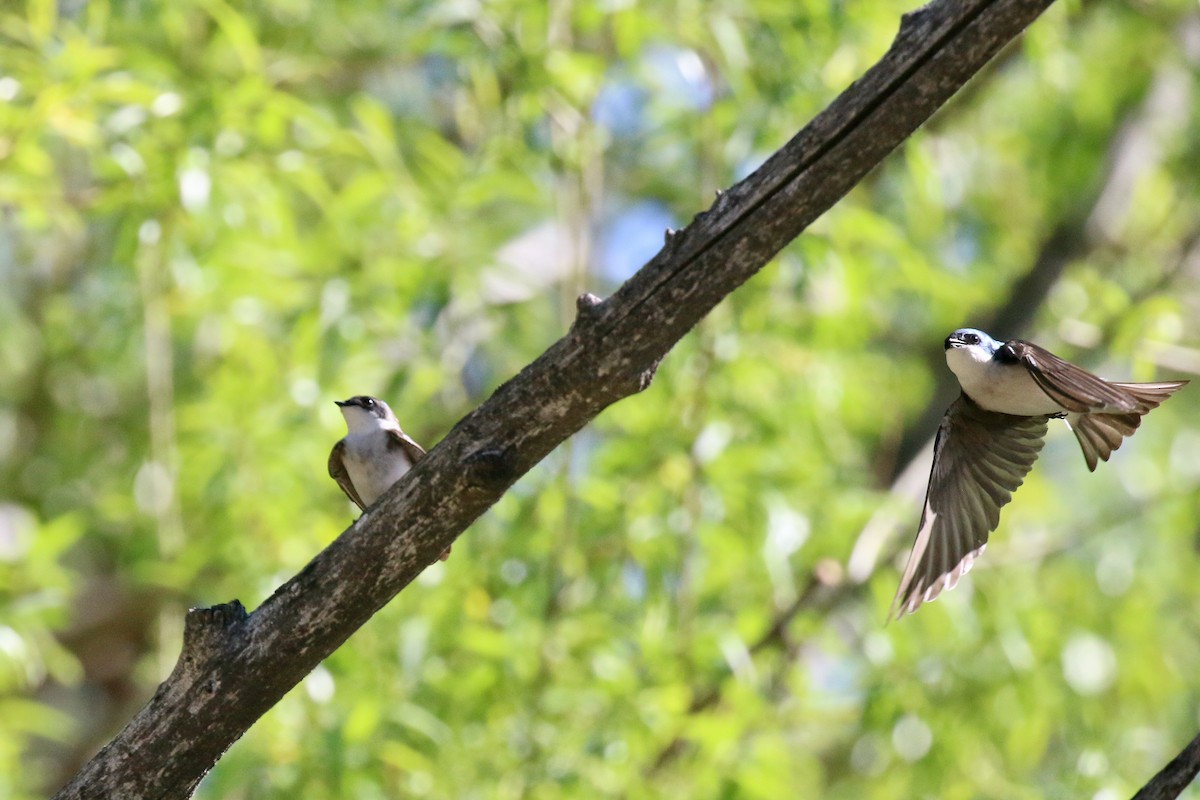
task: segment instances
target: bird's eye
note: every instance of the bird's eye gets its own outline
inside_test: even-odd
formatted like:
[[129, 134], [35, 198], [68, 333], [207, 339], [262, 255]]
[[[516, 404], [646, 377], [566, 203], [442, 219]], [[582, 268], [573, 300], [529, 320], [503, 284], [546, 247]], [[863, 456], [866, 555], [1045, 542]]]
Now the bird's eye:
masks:
[[966, 344], [971, 345], [975, 345], [980, 343], [980, 337], [976, 334], [972, 333], [968, 333], [963, 335], [963, 340]]
[[369, 398], [365, 398], [363, 402], [363, 407], [369, 409], [375, 407], [376, 403], [375, 399]]

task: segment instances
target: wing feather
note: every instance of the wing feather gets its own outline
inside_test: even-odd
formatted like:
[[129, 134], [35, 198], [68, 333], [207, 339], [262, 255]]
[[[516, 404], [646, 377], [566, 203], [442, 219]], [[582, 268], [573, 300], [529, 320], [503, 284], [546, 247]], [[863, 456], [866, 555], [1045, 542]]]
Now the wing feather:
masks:
[[362, 510], [365, 510], [366, 506], [355, 489], [344, 464], [343, 457], [345, 449], [345, 439], [338, 441], [331, 450], [328, 462], [328, 470], [330, 475], [349, 498], [353, 502]]
[[1011, 500], [1012, 493], [1020, 486], [1041, 450], [1049, 416], [1021, 417], [984, 410], [963, 393], [947, 410], [935, 438], [934, 461], [918, 533], [889, 615], [899, 617], [936, 598], [944, 590], [953, 588], [986, 546], [988, 534], [998, 526], [1001, 508]]
[[1142, 403], [1121, 385], [1110, 383], [1034, 344], [1023, 340], [1012, 340], [1004, 345], [1019, 361], [1048, 396], [1068, 411], [1080, 413], [1098, 412], [1109, 413], [1128, 413], [1140, 410]]
[[1137, 383], [1111, 382], [1110, 385], [1126, 391], [1145, 407], [1140, 411], [1143, 415], [1159, 405], [1167, 398], [1187, 384], [1188, 380], [1176, 381]]
[[415, 465], [426, 453], [424, 449], [400, 429], [392, 429], [388, 431], [389, 437], [388, 443], [389, 447], [401, 449], [410, 462]]

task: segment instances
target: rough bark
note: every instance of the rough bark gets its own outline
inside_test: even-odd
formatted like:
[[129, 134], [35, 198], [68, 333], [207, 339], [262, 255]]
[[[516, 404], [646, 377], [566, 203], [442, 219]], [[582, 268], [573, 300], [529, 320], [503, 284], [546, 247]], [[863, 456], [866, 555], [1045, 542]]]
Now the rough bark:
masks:
[[586, 294], [578, 301], [578, 317], [569, 332], [462, 421], [389, 493], [251, 615], [237, 602], [188, 612], [182, 653], [175, 669], [146, 706], [55, 797], [186, 798], [226, 749], [300, 680], [409, 583], [528, 470], [610, 404], [648, 387], [659, 361], [685, 333], [857, 183], [1043, 11], [1053, 0], [942, 0], [905, 16], [893, 45], [882, 59], [751, 176], [724, 193], [686, 229], [668, 234], [665, 248], [606, 301]]
[[1193, 782], [1200, 771], [1200, 734], [1184, 748], [1184, 750], [1169, 763], [1134, 796], [1133, 800], [1171, 800], [1178, 797], [1186, 787]]

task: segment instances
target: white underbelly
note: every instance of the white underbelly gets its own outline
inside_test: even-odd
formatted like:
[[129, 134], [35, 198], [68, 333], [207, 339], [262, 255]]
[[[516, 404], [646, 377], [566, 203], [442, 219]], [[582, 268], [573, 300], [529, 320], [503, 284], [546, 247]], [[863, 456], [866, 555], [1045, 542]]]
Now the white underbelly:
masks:
[[983, 365], [972, 364], [971, 368], [955, 371], [963, 390], [972, 400], [985, 409], [1012, 415], [1029, 416], [1056, 414], [1065, 410], [1041, 389], [1023, 366], [1016, 364], [993, 364]]
[[363, 502], [369, 507], [410, 469], [410, 465], [407, 460], [393, 452], [389, 452], [380, 457], [359, 458], [356, 454], [347, 453], [343, 460], [350, 479]]

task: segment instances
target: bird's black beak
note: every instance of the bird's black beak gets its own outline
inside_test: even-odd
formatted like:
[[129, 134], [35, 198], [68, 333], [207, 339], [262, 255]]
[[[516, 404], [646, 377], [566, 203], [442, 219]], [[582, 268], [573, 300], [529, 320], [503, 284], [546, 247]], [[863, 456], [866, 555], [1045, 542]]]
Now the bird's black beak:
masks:
[[957, 340], [953, 334], [945, 338], [944, 345], [944, 349], [948, 350], [956, 344]]
[[350, 400], [345, 401], [335, 401], [335, 405], [339, 407], [344, 407], [354, 405], [354, 403]]

